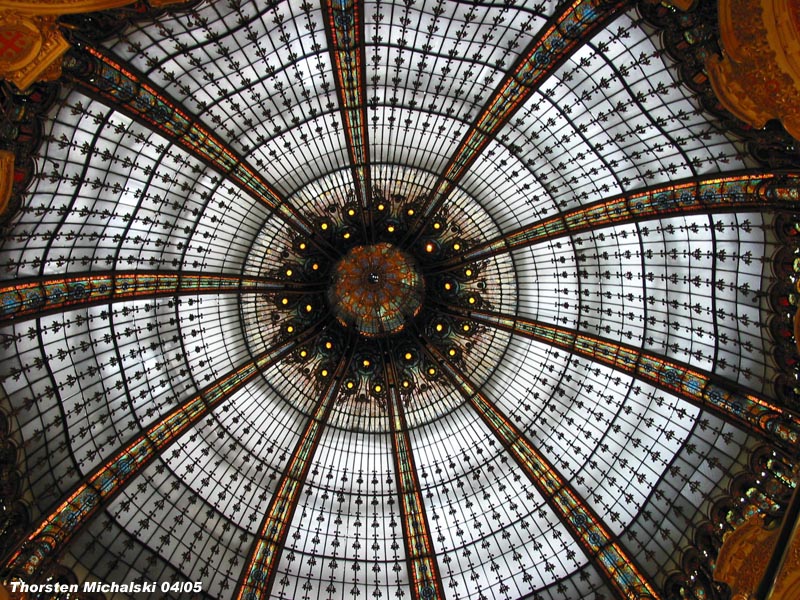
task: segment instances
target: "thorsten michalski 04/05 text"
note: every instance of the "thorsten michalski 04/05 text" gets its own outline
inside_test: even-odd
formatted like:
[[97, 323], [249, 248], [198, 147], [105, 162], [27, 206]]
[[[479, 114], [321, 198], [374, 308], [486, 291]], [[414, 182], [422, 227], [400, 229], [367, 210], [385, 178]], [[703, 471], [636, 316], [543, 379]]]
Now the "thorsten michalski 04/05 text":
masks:
[[111, 582], [107, 583], [90, 581], [84, 582], [82, 586], [78, 584], [49, 583], [37, 584], [30, 584], [17, 580], [10, 583], [12, 593], [75, 593], [81, 591], [85, 593], [153, 593], [157, 591], [166, 592], [202, 592], [202, 582], [129, 582], [123, 583]]

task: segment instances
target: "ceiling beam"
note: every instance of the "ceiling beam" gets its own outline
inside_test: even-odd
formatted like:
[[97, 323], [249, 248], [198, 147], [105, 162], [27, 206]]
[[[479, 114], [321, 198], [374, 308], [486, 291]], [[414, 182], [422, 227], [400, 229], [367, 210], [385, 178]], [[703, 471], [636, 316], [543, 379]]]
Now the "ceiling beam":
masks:
[[433, 546], [430, 526], [425, 509], [417, 469], [415, 462], [402, 398], [399, 392], [399, 383], [393, 363], [384, 361], [385, 383], [387, 387], [387, 416], [390, 424], [392, 441], [392, 452], [395, 468], [402, 517], [403, 537], [411, 581], [411, 600], [443, 600], [445, 596], [440, 571]]
[[537, 320], [487, 311], [465, 309], [453, 311], [478, 323], [504, 330], [523, 337], [559, 348], [633, 376], [673, 395], [702, 410], [707, 411], [749, 433], [781, 446], [795, 456], [800, 439], [800, 418], [789, 410], [778, 405], [761, 395], [707, 371], [695, 368], [678, 361], [656, 355], [623, 343], [608, 341], [578, 330], [551, 325]]
[[637, 561], [616, 541], [616, 537], [595, 511], [582, 501], [581, 497], [551, 463], [538, 451], [518, 428], [484, 395], [468, 376], [454, 365], [432, 344], [428, 344], [427, 348], [431, 355], [468, 404], [480, 417], [484, 423], [517, 463], [565, 528], [582, 548], [586, 555], [620, 600], [656, 600], [660, 598], [653, 584], [637, 565]]
[[282, 359], [315, 335], [317, 329], [313, 328], [264, 352], [257, 357], [230, 371], [186, 400], [139, 434], [108, 460], [88, 473], [58, 505], [56, 509], [40, 520], [4, 563], [3, 573], [10, 577], [32, 578], [47, 563], [62, 553], [76, 534], [96, 515], [104, 511], [112, 500], [128, 485], [158, 456], [162, 455], [170, 445], [258, 375]]
[[511, 252], [539, 243], [570, 235], [593, 231], [602, 228], [683, 215], [745, 211], [751, 209], [755, 210], [796, 208], [800, 202], [800, 177], [789, 175], [782, 176], [769, 173], [749, 173], [743, 174], [710, 177], [654, 187], [644, 190], [638, 190], [593, 203], [516, 229], [478, 245], [441, 264], [440, 268], [445, 269]]
[[315, 287], [304, 283], [263, 277], [253, 277], [200, 273], [129, 271], [107, 271], [68, 276], [56, 275], [17, 280], [14, 284], [0, 287], [0, 325], [39, 317], [53, 313], [122, 301], [147, 299], [167, 296], [219, 294], [274, 293], [299, 294], [315, 291]]
[[200, 161], [219, 172], [289, 225], [295, 232], [326, 252], [331, 252], [328, 242], [319, 236], [310, 222], [263, 178], [257, 170], [177, 102], [127, 66], [123, 67], [111, 56], [94, 48], [79, 43], [65, 55], [63, 74], [82, 91], [107, 103], [117, 110], [144, 124], [173, 143], [185, 149]]
[[[347, 354], [343, 354], [335, 370], [331, 372], [321, 391], [319, 400], [292, 453], [291, 458], [279, 481], [265, 513], [233, 597], [239, 600], [249, 600], [253, 598], [267, 598], [271, 596], [271, 589], [274, 583], [281, 554], [284, 548], [292, 519], [300, 499], [300, 495], [308, 474], [314, 454], [318, 446], [324, 429], [352, 357], [352, 349]], [[351, 349], [355, 342], [351, 339], [347, 345]]]
[[363, 17], [364, 9], [363, 2], [350, 0], [326, 0], [323, 5], [326, 18], [326, 32], [328, 39], [337, 91], [340, 103], [352, 175], [357, 199], [361, 208], [360, 213], [366, 241], [371, 241], [372, 228], [371, 219], [371, 200], [372, 194], [370, 160], [369, 135], [367, 124], [367, 91]]
[[562, 3], [521, 55], [516, 64], [494, 92], [475, 122], [462, 139], [426, 201], [417, 213], [415, 224], [408, 236], [411, 244], [419, 236], [429, 218], [435, 215], [473, 163], [513, 115], [569, 57], [598, 31], [617, 16], [622, 9], [635, 4], [630, 0], [573, 0], [572, 2]]

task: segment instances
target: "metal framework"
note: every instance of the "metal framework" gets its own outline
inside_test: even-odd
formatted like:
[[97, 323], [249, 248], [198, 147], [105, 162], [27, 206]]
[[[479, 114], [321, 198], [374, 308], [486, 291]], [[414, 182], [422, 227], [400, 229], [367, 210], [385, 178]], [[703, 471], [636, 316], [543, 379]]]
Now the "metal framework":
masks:
[[617, 597], [623, 600], [655, 600], [661, 597], [654, 591], [654, 586], [637, 565], [637, 561], [622, 548], [601, 518], [587, 505], [581, 499], [569, 483], [555, 468], [527, 439], [521, 431], [470, 381], [469, 377], [452, 364], [444, 355], [433, 349], [432, 354], [465, 399], [520, 466], [548, 504], [556, 513], [572, 536], [580, 543], [604, 578], [608, 581]]
[[742, 388], [712, 374], [641, 350], [625, 344], [611, 342], [576, 330], [554, 326], [523, 317], [482, 311], [468, 311], [469, 318], [486, 325], [497, 327], [521, 336], [568, 350], [644, 380], [672, 393], [688, 402], [771, 442], [777, 443], [792, 451], [800, 440], [800, 417], [759, 394]]
[[367, 93], [364, 66], [365, 60], [363, 38], [363, 3], [351, 0], [326, 0], [327, 25], [326, 30], [331, 48], [334, 70], [342, 112], [352, 175], [356, 194], [360, 204], [362, 219], [368, 220], [363, 223], [365, 234], [371, 231], [371, 225], [368, 221], [371, 215], [371, 201], [372, 189], [370, 167], [369, 134], [367, 123]]
[[291, 455], [291, 459], [279, 482], [266, 511], [234, 597], [238, 600], [251, 600], [269, 595], [275, 579], [277, 564], [282, 553], [290, 525], [300, 497], [313, 457], [333, 404], [343, 382], [342, 377], [352, 357], [352, 353], [345, 359], [341, 360], [334, 371], [330, 373], [328, 382], [320, 392], [319, 401], [308, 421]]
[[177, 272], [173, 273], [133, 271], [129, 272], [114, 271], [68, 276], [55, 276], [28, 279], [0, 288], [3, 310], [0, 316], [0, 323], [31, 319], [66, 310], [128, 300], [154, 298], [168, 296], [232, 293], [282, 293], [293, 294], [306, 292], [313, 287], [297, 282], [261, 277], [244, 277], [218, 274]]
[[622, 8], [629, 4], [629, 0], [576, 0], [571, 3], [563, 4], [528, 47], [517, 64], [498, 87], [473, 125], [464, 136], [430, 195], [428, 201], [418, 213], [418, 222], [423, 224], [437, 212], [480, 153], [520, 107], [559, 66], [579, 47], [581, 42], [615, 17]]
[[31, 533], [5, 563], [4, 571], [12, 574], [31, 576], [49, 559], [59, 555], [79, 530], [104, 509], [106, 505], [141, 473], [144, 468], [181, 436], [268, 367], [277, 363], [306, 340], [310, 332], [302, 336], [287, 340], [278, 346], [233, 370], [185, 401], [133, 439], [110, 459], [83, 478], [82, 482], [48, 515], [39, 521]]

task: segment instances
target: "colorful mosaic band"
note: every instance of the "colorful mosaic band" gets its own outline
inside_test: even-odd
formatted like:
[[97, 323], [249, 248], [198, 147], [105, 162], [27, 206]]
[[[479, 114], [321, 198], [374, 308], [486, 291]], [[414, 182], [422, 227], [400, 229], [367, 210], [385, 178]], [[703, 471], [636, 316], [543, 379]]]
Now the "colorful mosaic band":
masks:
[[411, 577], [412, 600], [430, 600], [441, 599], [445, 597], [433, 546], [431, 534], [422, 499], [422, 494], [412, 450], [402, 399], [397, 392], [397, 381], [393, 372], [387, 372], [390, 394], [387, 404], [387, 410], [392, 428], [393, 451], [403, 523], [405, 547], [410, 569]]
[[447, 264], [464, 264], [499, 254], [512, 251], [564, 235], [585, 232], [595, 229], [649, 219], [654, 219], [676, 215], [731, 210], [763, 209], [796, 205], [800, 199], [800, 177], [783, 176], [779, 182], [773, 174], [746, 174], [663, 186], [645, 191], [638, 191], [588, 205], [518, 229], [471, 249]]
[[557, 327], [528, 319], [484, 311], [468, 311], [469, 318], [477, 322], [506, 330], [530, 339], [549, 344], [606, 365], [670, 392], [693, 405], [704, 410], [708, 410], [724, 420], [735, 424], [744, 430], [780, 444], [795, 452], [800, 436], [800, 419], [757, 394], [740, 389], [728, 389], [726, 385], [717, 383], [713, 375], [623, 344], [616, 343], [570, 329]]
[[200, 124], [190, 115], [178, 107], [177, 103], [108, 56], [93, 48], [78, 44], [65, 55], [62, 67], [64, 74], [79, 86], [95, 95], [112, 102], [114, 106], [128, 113], [179, 145], [238, 185], [255, 199], [261, 202], [271, 211], [282, 218], [299, 233], [311, 236], [313, 229], [301, 214], [284, 199], [244, 159], [233, 152], [220, 138]]
[[275, 279], [204, 274], [129, 272], [112, 271], [66, 277], [62, 275], [25, 280], [0, 288], [0, 323], [36, 317], [48, 313], [69, 310], [74, 308], [123, 300], [188, 294], [239, 293], [264, 293], [306, 291], [304, 285]]
[[467, 376], [450, 363], [431, 345], [431, 352], [446, 374], [463, 396], [525, 472], [527, 476], [573, 537], [582, 547], [619, 597], [626, 600], [642, 600], [659, 598], [653, 586], [637, 566], [631, 555], [627, 554], [598, 515], [587, 505], [582, 502], [579, 495], [548, 461], [537, 451], [524, 435], [501, 412], [496, 406], [473, 385]]
[[314, 455], [335, 399], [339, 391], [343, 374], [349, 365], [350, 359], [342, 359], [321, 393], [319, 401], [291, 455], [291, 459], [278, 484], [276, 493], [272, 496], [238, 589], [234, 596], [238, 600], [256, 600], [269, 597], [280, 557], [296, 507]]
[[576, 0], [561, 7], [561, 12], [554, 15], [523, 56], [515, 70], [504, 80], [479, 116], [475, 124], [460, 143], [432, 194], [430, 202], [420, 212], [420, 218], [425, 219], [436, 212], [473, 162], [485, 147], [516, 111], [539, 87], [573, 52], [583, 41], [615, 17], [620, 9], [633, 3], [628, 0]]
[[371, 184], [370, 177], [369, 138], [368, 134], [366, 109], [367, 105], [364, 69], [364, 46], [362, 42], [362, 19], [359, 10], [362, 4], [351, 0], [330, 0], [325, 3], [333, 64], [344, 119], [344, 127], [357, 195], [363, 209], [369, 208]]
[[257, 375], [289, 354], [310, 337], [307, 333], [285, 342], [230, 372], [181, 404], [148, 428], [145, 433], [138, 435], [111, 459], [96, 469], [49, 515], [41, 521], [5, 564], [5, 572], [28, 578], [34, 575], [43, 563], [62, 552], [74, 535], [95, 515], [99, 512], [156, 457], [163, 453], [166, 448]]

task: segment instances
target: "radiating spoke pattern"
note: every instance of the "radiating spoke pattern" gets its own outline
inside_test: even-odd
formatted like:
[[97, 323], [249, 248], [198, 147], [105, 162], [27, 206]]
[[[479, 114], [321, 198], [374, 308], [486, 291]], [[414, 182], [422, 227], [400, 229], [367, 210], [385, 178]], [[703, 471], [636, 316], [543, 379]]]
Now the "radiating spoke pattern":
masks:
[[[333, 52], [332, 62], [343, 113], [344, 129], [346, 136], [355, 192], [362, 209], [370, 208], [371, 198], [371, 182], [369, 148], [369, 132], [367, 126], [367, 106], [366, 97], [367, 91], [364, 73], [365, 51], [363, 40], [363, 3], [344, 0], [331, 0], [326, 3], [328, 40]], [[361, 215], [368, 217], [372, 211], [362, 210]], [[370, 227], [370, 223], [364, 223], [365, 228]]]
[[232, 394], [251, 380], [262, 370], [276, 363], [292, 351], [299, 342], [296, 340], [288, 340], [281, 345], [227, 374], [186, 401], [132, 440], [110, 460], [90, 474], [58, 507], [54, 512], [40, 522], [22, 546], [12, 554], [5, 566], [11, 573], [33, 575], [42, 563], [63, 551], [76, 531], [107, 504], [111, 498], [140, 473], [144, 467]]
[[674, 184], [642, 192], [638, 191], [619, 197], [594, 203], [504, 234], [497, 239], [485, 242], [447, 262], [447, 267], [482, 260], [499, 253], [508, 252], [572, 234], [579, 234], [605, 227], [612, 227], [645, 220], [712, 211], [739, 211], [762, 208], [792, 210], [800, 198], [800, 182], [793, 176], [777, 179], [771, 174], [747, 174], [737, 176]]
[[531, 482], [563, 521], [572, 535], [582, 544], [589, 555], [597, 558], [597, 564], [619, 598], [635, 599], [654, 599], [658, 597], [651, 584], [636, 567], [636, 561], [615, 542], [608, 528], [588, 506], [582, 503], [579, 496], [549, 462], [530, 443], [522, 434], [474, 385], [465, 374], [450, 364], [445, 356], [433, 355], [468, 402], [486, 423], [493, 433], [523, 469]]
[[66, 277], [56, 276], [38, 279], [25, 280], [0, 288], [3, 310], [0, 321], [26, 319], [55, 312], [125, 300], [155, 298], [162, 296], [197, 294], [240, 293], [267, 293], [300, 294], [308, 292], [309, 286], [285, 280], [253, 277], [240, 277], [225, 275], [147, 272], [133, 272], [127, 273], [115, 271], [106, 273], [96, 273]]
[[627, 4], [627, 0], [576, 0], [561, 4], [524, 53], [516, 65], [494, 92], [473, 126], [466, 133], [440, 178], [429, 201], [424, 204], [418, 216], [423, 222], [437, 211], [484, 148], [516, 111], [538, 88], [581, 44], [581, 40], [587, 38], [605, 23], [612, 20], [618, 10]]
[[[737, 511], [781, 511], [800, 437], [797, 353], [792, 325], [797, 293], [800, 174], [762, 162], [764, 153], [726, 129], [729, 122], [706, 110], [701, 81], [683, 82], [683, 54], [710, 25], [701, 10], [685, 18], [650, 0], [455, 1], [329, 0], [314, 2], [235, 0], [65, 18], [71, 42], [60, 81], [23, 94], [5, 89], [8, 122], [0, 136], [18, 154], [18, 209], [6, 219], [0, 251], [0, 399], [10, 434], [2, 472], [23, 474], [0, 501], [0, 531], [11, 532], [0, 578], [40, 583], [71, 573], [101, 581], [201, 582], [200, 598], [356, 598], [580, 600], [594, 598], [689, 600], [694, 589], [710, 598], [717, 531], [704, 526], [730, 498]], [[29, 521], [5, 527], [7, 505], [26, 509]], [[667, 34], [642, 17], [655, 12], [671, 25]], [[182, 592], [158, 590], [150, 598], [183, 598]]]
[[572, 330], [553, 326], [518, 317], [488, 312], [468, 311], [466, 317], [480, 323], [509, 330], [513, 333], [569, 350], [577, 354], [611, 366], [619, 371], [632, 373], [641, 380], [650, 382], [671, 392], [700, 408], [713, 411], [722, 419], [732, 422], [789, 449], [795, 447], [800, 439], [800, 420], [791, 410], [785, 409], [760, 395], [716, 377], [712, 374], [641, 351], [624, 344], [613, 343]]

